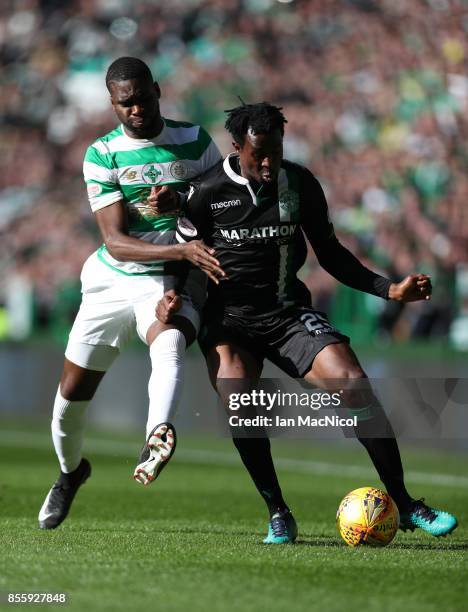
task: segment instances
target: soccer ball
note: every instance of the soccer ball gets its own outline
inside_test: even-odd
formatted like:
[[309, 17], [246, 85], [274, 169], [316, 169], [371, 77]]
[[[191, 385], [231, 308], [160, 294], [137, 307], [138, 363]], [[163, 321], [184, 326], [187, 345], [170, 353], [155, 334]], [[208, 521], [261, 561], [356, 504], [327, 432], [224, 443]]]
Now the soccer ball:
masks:
[[361, 487], [350, 492], [344, 497], [339, 506], [336, 517], [337, 527], [346, 544], [350, 546], [367, 545], [375, 547], [382, 547], [388, 545], [394, 538], [399, 526], [399, 514], [397, 506], [391, 497], [384, 491], [371, 487]]

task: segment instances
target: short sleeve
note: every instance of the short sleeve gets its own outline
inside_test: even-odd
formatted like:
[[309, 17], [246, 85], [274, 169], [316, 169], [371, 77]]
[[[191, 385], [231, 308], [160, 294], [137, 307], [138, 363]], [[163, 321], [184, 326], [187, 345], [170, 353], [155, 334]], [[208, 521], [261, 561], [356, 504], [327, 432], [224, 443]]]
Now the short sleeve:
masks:
[[210, 169], [217, 163], [223, 159], [218, 148], [208, 133], [204, 128], [200, 127], [197, 142], [200, 149], [200, 153], [198, 161], [197, 175], [203, 174]]
[[109, 154], [102, 151], [103, 143], [98, 141], [89, 147], [86, 152], [83, 165], [83, 172], [84, 178], [87, 188], [88, 199], [93, 212], [110, 205], [118, 201], [124, 199], [117, 180], [117, 173], [107, 158]]

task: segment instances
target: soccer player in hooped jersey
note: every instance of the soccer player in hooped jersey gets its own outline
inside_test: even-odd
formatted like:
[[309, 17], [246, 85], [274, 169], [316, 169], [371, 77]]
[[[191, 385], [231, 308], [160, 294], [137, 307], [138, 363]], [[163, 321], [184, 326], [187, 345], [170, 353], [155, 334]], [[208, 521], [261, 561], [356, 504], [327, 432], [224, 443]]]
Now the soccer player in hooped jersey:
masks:
[[[367, 451], [380, 477], [399, 508], [403, 530], [421, 528], [435, 536], [445, 535], [454, 530], [458, 522], [451, 514], [432, 508], [410, 496], [405, 486], [399, 449], [390, 425], [345, 335], [332, 327], [325, 314], [314, 310], [309, 291], [296, 275], [306, 259], [305, 234], [323, 268], [346, 285], [383, 298], [407, 302], [430, 299], [431, 291], [430, 277], [423, 274], [410, 275], [397, 284], [367, 269], [338, 241], [328, 216], [327, 203], [320, 184], [308, 169], [283, 159], [283, 140], [285, 119], [280, 109], [267, 103], [240, 106], [229, 112], [226, 127], [233, 137], [234, 152], [192, 183], [185, 214], [206, 243], [214, 247], [216, 257], [227, 276], [218, 283], [210, 283], [199, 342], [206, 357], [210, 379], [224, 401], [235, 378], [247, 385], [260, 377], [264, 358], [268, 358], [291, 377], [301, 378], [324, 389], [344, 388], [343, 398], [349, 410], [357, 419], [356, 435]], [[233, 438], [238, 451], [270, 513], [269, 531], [264, 543], [284, 543], [294, 541], [297, 534], [296, 523], [282, 495], [275, 472], [268, 438]], [[169, 322], [181, 305], [181, 298], [171, 289], [158, 304], [157, 313], [160, 321]]]
[[[177, 189], [185, 190], [189, 180], [208, 169], [221, 159], [219, 151], [206, 132], [199, 126], [162, 118], [159, 109], [160, 90], [146, 64], [137, 58], [123, 57], [112, 63], [107, 72], [106, 81], [114, 111], [121, 123], [118, 127], [92, 144], [86, 152], [83, 168], [90, 204], [105, 243], [85, 261], [82, 273], [82, 303], [69, 337], [62, 374], [53, 409], [52, 436], [61, 471], [59, 478], [48, 493], [39, 514], [39, 526], [46, 529], [55, 528], [65, 519], [77, 490], [91, 474], [90, 463], [81, 455], [86, 410], [104, 374], [135, 332], [149, 347], [152, 369], [148, 387], [149, 403], [146, 440], [133, 477], [144, 485], [155, 479], [174, 451], [176, 443], [175, 429], [171, 423], [180, 393], [185, 348], [195, 339], [200, 323], [200, 311], [205, 299], [207, 274], [215, 283], [222, 272], [211, 249], [198, 240], [193, 244], [174, 244], [177, 213], [156, 214], [146, 200], [151, 193], [153, 202], [177, 204]], [[182, 306], [177, 317], [168, 326], [156, 320], [154, 309], [158, 299], [180, 278], [184, 279]]]

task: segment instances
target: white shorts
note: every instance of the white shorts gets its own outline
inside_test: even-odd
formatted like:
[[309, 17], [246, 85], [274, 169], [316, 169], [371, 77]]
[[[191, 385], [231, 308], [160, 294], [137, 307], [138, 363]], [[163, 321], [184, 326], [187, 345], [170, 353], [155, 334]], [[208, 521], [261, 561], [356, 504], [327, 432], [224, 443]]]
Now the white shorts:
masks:
[[[86, 261], [81, 272], [82, 294], [82, 302], [69, 336], [69, 340], [65, 355], [69, 360], [78, 365], [92, 369], [92, 356], [78, 356], [83, 353], [82, 345], [113, 347], [114, 351], [108, 352], [115, 355], [137, 334], [146, 344], [146, 334], [152, 323], [156, 321], [155, 309], [158, 302], [168, 288], [166, 276], [129, 276], [116, 271], [100, 261], [94, 252]], [[193, 324], [197, 334], [200, 326], [200, 315], [188, 295], [182, 294], [183, 305], [177, 314], [186, 318]], [[103, 364], [93, 369], [106, 370]], [[101, 349], [100, 354], [104, 354]]]

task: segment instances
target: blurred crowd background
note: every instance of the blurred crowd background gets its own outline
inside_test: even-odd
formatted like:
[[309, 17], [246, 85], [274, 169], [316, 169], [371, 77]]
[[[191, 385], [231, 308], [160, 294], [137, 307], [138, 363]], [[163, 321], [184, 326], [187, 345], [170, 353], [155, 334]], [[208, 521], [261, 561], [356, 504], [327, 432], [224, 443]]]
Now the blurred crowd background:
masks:
[[249, 102], [267, 100], [282, 107], [287, 118], [285, 156], [309, 167], [323, 184], [340, 239], [368, 265], [396, 280], [416, 271], [432, 274], [435, 295], [431, 301], [404, 308], [342, 287], [319, 268], [312, 254], [302, 275], [312, 290], [316, 306], [329, 311], [334, 322], [359, 343], [420, 338], [448, 343], [468, 351], [468, 0], [174, 0], [3, 0], [0, 7], [0, 339], [23, 339], [40, 333], [64, 340], [80, 300], [79, 271], [85, 259], [100, 243], [82, 180], [82, 159], [87, 146], [116, 125], [103, 80], [108, 66], [117, 56], [134, 55], [146, 60], [162, 88], [162, 115], [203, 124], [225, 154], [231, 150], [222, 112], [238, 104], [238, 96]]

